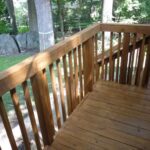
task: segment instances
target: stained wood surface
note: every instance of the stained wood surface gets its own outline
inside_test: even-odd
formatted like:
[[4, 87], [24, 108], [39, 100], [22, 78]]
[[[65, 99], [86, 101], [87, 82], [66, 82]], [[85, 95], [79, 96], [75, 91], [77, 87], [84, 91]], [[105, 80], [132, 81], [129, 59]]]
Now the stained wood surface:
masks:
[[55, 139], [51, 147], [47, 147], [46, 149], [59, 150], [59, 149], [66, 150], [73, 149], [80, 150], [78, 149], [87, 150], [105, 150], [103, 149], [112, 150], [145, 150], [149, 150], [150, 146], [150, 92], [149, 90], [131, 86], [118, 84], [108, 81], [98, 81], [94, 86], [93, 91], [88, 94], [72, 114], [66, 122], [61, 130], [57, 134]]

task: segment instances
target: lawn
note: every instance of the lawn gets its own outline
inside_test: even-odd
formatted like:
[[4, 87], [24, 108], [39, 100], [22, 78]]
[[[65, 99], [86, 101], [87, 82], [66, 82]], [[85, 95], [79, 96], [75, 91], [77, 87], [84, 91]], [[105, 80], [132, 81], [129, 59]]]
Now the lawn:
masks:
[[0, 56], [0, 71], [2, 71], [20, 62], [31, 55], [32, 54], [27, 53], [29, 54], [22, 54], [10, 56]]
[[[24, 53], [20, 54], [11, 56], [0, 56], [0, 72], [5, 70], [14, 65], [18, 63], [32, 55], [34, 54], [32, 53], [33, 54], [29, 53]], [[9, 111], [13, 109], [13, 105], [11, 100], [9, 92], [7, 92], [7, 93], [3, 95], [3, 97], [5, 105], [7, 111]], [[24, 101], [22, 99], [23, 94], [23, 90], [22, 90], [21, 86], [19, 86], [17, 87], [18, 95], [19, 96], [21, 100], [20, 99], [20, 104], [24, 104]]]
[[[31, 54], [27, 53], [29, 54], [22, 54], [11, 56], [0, 56], [0, 71], [3, 71], [8, 68], [18, 63], [32, 55], [33, 55], [33, 53]], [[8, 92], [4, 94], [3, 97], [4, 102], [7, 112], [14, 109], [10, 95], [10, 93]], [[21, 106], [22, 105], [24, 106], [25, 104], [23, 90], [21, 85], [16, 86], [17, 94], [19, 96], [19, 100]], [[48, 84], [50, 92], [51, 92], [51, 86], [50, 75], [48, 69], [47, 70], [47, 76]], [[28, 86], [30, 91], [31, 100], [33, 100], [33, 94], [31, 88], [32, 90], [31, 84], [32, 83], [28, 82]], [[56, 65], [54, 65], [54, 72], [55, 76], [57, 76]], [[61, 65], [62, 67], [62, 64]]]

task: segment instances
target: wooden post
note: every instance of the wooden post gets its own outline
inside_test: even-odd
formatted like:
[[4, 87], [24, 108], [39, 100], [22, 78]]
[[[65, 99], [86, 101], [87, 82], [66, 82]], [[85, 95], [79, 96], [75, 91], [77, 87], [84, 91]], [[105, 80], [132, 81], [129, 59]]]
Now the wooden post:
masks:
[[126, 77], [127, 69], [128, 55], [129, 46], [130, 38], [130, 33], [124, 33], [123, 49], [122, 54], [121, 66], [120, 77], [120, 83], [125, 84], [126, 82]]
[[88, 40], [84, 43], [83, 44], [83, 62], [84, 78], [84, 84], [85, 94], [86, 94], [91, 91], [92, 91], [93, 87], [93, 65], [94, 67], [93, 59], [94, 43], [92, 39], [92, 38]]
[[41, 71], [36, 74], [31, 78], [31, 82], [34, 96], [36, 106], [39, 120], [41, 131], [43, 139], [44, 145], [50, 145], [53, 141], [54, 129], [52, 113], [50, 105], [50, 100], [49, 96], [48, 85], [46, 77], [46, 70], [42, 71]]
[[18, 149], [16, 144], [15, 139], [13, 135], [13, 134], [10, 123], [9, 122], [9, 121], [6, 110], [5, 109], [5, 108], [2, 97], [0, 97], [0, 115], [2, 119], [6, 132], [10, 143], [11, 147], [13, 150], [17, 150]]
[[142, 80], [142, 85], [143, 87], [147, 87], [149, 79], [150, 73], [150, 39], [149, 39], [147, 47], [147, 53], [145, 66]]
[[143, 35], [143, 38], [142, 43], [140, 49], [139, 55], [139, 59], [137, 69], [136, 76], [135, 85], [138, 86], [140, 85], [140, 83], [142, 76], [143, 65], [144, 61], [144, 57], [145, 51], [144, 52], [145, 44], [145, 35]]

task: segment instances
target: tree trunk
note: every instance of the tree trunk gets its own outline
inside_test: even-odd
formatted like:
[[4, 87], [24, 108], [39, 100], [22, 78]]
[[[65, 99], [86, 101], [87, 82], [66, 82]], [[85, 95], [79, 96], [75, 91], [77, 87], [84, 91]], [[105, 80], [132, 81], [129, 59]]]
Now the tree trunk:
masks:
[[40, 51], [42, 51], [50, 47], [55, 44], [54, 34], [53, 25], [52, 12], [51, 7], [50, 0], [28, 0], [29, 18], [29, 22], [30, 30], [38, 32], [39, 38], [39, 47]]
[[103, 4], [102, 15], [102, 22], [104, 23], [113, 21], [112, 20], [112, 16], [113, 4], [113, 0], [103, 0]]
[[63, 12], [63, 8], [61, 4], [61, 1], [59, 0], [57, 0], [58, 12], [60, 21], [60, 25], [62, 37], [64, 39], [65, 38], [64, 27], [64, 17], [62, 16], [64, 16]]
[[12, 28], [13, 30], [13, 34], [17, 34], [18, 31], [17, 30], [16, 20], [15, 13], [14, 9], [13, 0], [6, 0], [5, 3], [6, 1], [6, 5], [11, 21]]

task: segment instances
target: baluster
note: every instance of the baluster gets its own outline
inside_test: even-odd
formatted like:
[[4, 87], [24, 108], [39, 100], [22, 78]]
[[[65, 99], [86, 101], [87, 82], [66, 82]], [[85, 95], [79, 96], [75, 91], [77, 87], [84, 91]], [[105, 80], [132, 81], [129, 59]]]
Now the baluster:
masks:
[[73, 85], [74, 81], [73, 74], [73, 70], [72, 57], [72, 51], [70, 51], [68, 55], [69, 57], [69, 63], [70, 77], [69, 81], [70, 91], [71, 99], [71, 103], [72, 109], [71, 107], [72, 111], [73, 111], [76, 106], [75, 96], [74, 83]]
[[48, 88], [48, 84], [46, 76], [46, 71], [45, 69], [42, 71], [40, 71], [34, 75], [31, 79], [31, 81], [33, 92], [34, 97], [37, 111], [40, 125], [40, 127], [43, 139], [44, 145], [51, 145], [51, 144], [53, 141], [53, 137], [55, 133], [53, 119], [51, 107], [50, 102], [49, 92]]
[[30, 150], [31, 148], [30, 149], [30, 144], [27, 133], [25, 126], [23, 117], [21, 111], [19, 101], [19, 99], [16, 93], [16, 89], [15, 88], [11, 90], [10, 91], [10, 92], [13, 103], [17, 117], [18, 121], [21, 131], [23, 139], [25, 146], [26, 149]]
[[77, 58], [77, 50], [76, 47], [73, 51], [74, 59], [74, 65], [75, 79], [75, 96], [76, 106], [79, 102], [79, 98], [78, 89], [79, 91], [78, 84], [78, 71]]
[[23, 89], [24, 93], [24, 95], [27, 107], [29, 114], [30, 119], [32, 127], [32, 129], [33, 131], [36, 144], [38, 150], [41, 150], [40, 138], [38, 132], [38, 128], [37, 127], [35, 118], [33, 110], [30, 96], [29, 91], [27, 84], [27, 81], [24, 81], [22, 84]]
[[136, 76], [135, 85], [139, 86], [140, 84], [141, 79], [141, 75], [143, 68], [144, 55], [145, 51], [144, 53], [145, 39], [145, 35], [143, 35], [142, 45], [141, 46], [139, 54], [139, 59], [137, 69]]
[[121, 42], [121, 33], [119, 33], [118, 37], [119, 35], [118, 40], [118, 46], [117, 59], [117, 63], [116, 76], [116, 82], [120, 81], [119, 80], [119, 68], [120, 60], [120, 56]]
[[134, 61], [134, 58], [136, 46], [136, 42], [137, 34], [134, 34], [133, 41], [132, 45], [133, 43], [132, 49], [130, 55], [130, 59], [128, 71], [128, 76], [127, 83], [130, 84], [132, 83], [132, 76], [134, 65], [133, 67], [134, 63], [133, 65]]
[[0, 114], [5, 128], [9, 141], [12, 149], [14, 150], [18, 150], [15, 140], [14, 136], [13, 135], [13, 134], [9, 121], [6, 110], [5, 109], [5, 108], [2, 97], [0, 97]]
[[112, 81], [113, 75], [113, 59], [112, 61], [113, 57], [112, 59], [113, 53], [113, 32], [111, 32], [110, 35], [110, 50], [109, 63], [109, 80]]
[[65, 103], [64, 93], [63, 86], [62, 78], [60, 64], [60, 60], [59, 58], [56, 62], [58, 75], [59, 88], [60, 92], [61, 102], [63, 117], [63, 121], [67, 120], [66, 119], [66, 116]]
[[101, 72], [101, 78], [103, 81], [104, 77], [104, 52], [105, 44], [104, 46], [105, 42], [105, 34], [103, 30], [102, 35], [102, 59], [101, 63], [102, 61], [101, 67], [102, 65]]
[[80, 44], [78, 48], [78, 52], [79, 58], [78, 56], [79, 62], [79, 72], [80, 86], [80, 102], [83, 98], [83, 88], [82, 75], [82, 61], [81, 57], [82, 59], [81, 54], [81, 49], [82, 51], [81, 46]]
[[126, 82], [127, 69], [128, 55], [129, 48], [130, 38], [130, 33], [124, 33], [123, 48], [122, 55], [121, 59], [122, 57], [121, 63], [120, 78], [120, 83], [125, 84]]
[[99, 65], [97, 61], [98, 61], [98, 47], [97, 43], [98, 41], [98, 35], [96, 33], [95, 38], [95, 60], [96, 58], [95, 63], [96, 67], [95, 65], [96, 69], [96, 82], [99, 78]]
[[93, 68], [94, 70], [93, 66], [94, 66], [93, 58], [94, 44], [92, 38], [83, 43], [83, 60], [84, 76], [84, 86], [85, 94], [86, 94], [90, 91], [92, 91], [93, 87]]
[[57, 94], [56, 85], [56, 81], [54, 71], [53, 65], [52, 63], [49, 67], [51, 79], [52, 87], [53, 96], [54, 100], [55, 109], [56, 113], [57, 121], [58, 128], [62, 127], [61, 126], [61, 119], [59, 107]]
[[147, 87], [149, 81], [150, 71], [150, 40], [149, 38], [147, 48], [147, 52], [145, 66], [142, 80], [142, 85], [143, 87]]
[[105, 80], [107, 80], [107, 73], [108, 69], [107, 71], [108, 67], [108, 64], [106, 60], [105, 65]]
[[63, 57], [63, 63], [64, 75], [65, 83], [66, 91], [67, 101], [68, 115], [70, 115], [72, 111], [71, 98], [69, 86], [69, 82], [67, 69], [66, 56], [65, 54]]

